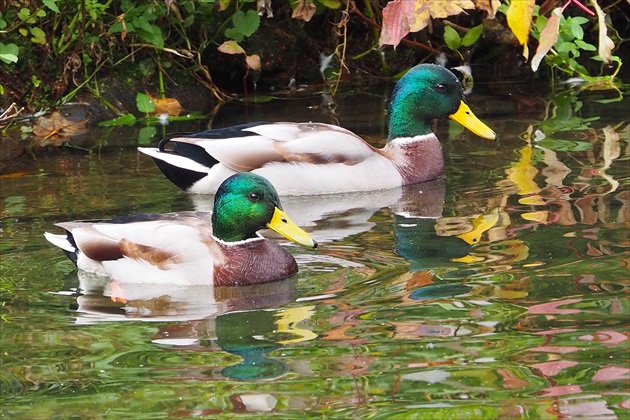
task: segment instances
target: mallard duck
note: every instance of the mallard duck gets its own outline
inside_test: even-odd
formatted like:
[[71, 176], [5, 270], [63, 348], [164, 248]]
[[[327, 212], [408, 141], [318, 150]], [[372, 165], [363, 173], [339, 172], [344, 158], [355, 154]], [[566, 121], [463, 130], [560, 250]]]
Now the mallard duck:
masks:
[[316, 247], [317, 243], [304, 231], [293, 223], [282, 209], [277, 192], [267, 179], [252, 173], [239, 173], [228, 178], [221, 185], [216, 194], [212, 213], [200, 212], [188, 212], [164, 214], [139, 214], [110, 220], [65, 222], [56, 225], [67, 231], [65, 235], [45, 234], [46, 239], [63, 250], [80, 269], [108, 277], [119, 282], [142, 283], [178, 283], [184, 285], [251, 285], [283, 279], [294, 275], [298, 269], [296, 261], [288, 251], [275, 242], [259, 235], [257, 231], [266, 227], [273, 229], [290, 240], [307, 247]]
[[427, 181], [441, 176], [443, 169], [443, 157], [440, 142], [429, 126], [432, 119], [449, 117], [483, 138], [495, 139], [496, 134], [475, 116], [463, 100], [463, 89], [457, 77], [445, 67], [431, 64], [421, 64], [409, 70], [395, 85], [389, 107], [389, 132], [387, 144], [381, 149], [375, 148], [352, 132], [338, 126], [320, 123], [256, 122], [226, 128], [210, 130], [184, 137], [168, 137], [160, 141], [158, 148], [139, 148], [139, 151], [152, 157], [163, 173], [180, 188], [191, 193], [212, 194], [223, 180], [236, 172], [254, 172], [270, 180], [281, 195], [306, 195], [378, 190]]

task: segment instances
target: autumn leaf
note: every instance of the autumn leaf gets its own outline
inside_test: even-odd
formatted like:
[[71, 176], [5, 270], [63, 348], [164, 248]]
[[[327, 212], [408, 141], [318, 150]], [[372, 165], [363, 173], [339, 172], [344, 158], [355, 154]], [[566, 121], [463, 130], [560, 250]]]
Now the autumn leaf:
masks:
[[228, 54], [245, 54], [245, 50], [235, 41], [231, 40], [225, 42], [218, 47], [218, 51]]
[[489, 19], [494, 19], [497, 11], [501, 4], [501, 0], [473, 0], [477, 9], [487, 11]]
[[271, 0], [257, 0], [257, 12], [259, 16], [263, 16], [266, 12], [266, 14], [268, 18], [272, 18], [273, 16], [273, 12], [271, 8]]
[[246, 63], [248, 68], [255, 71], [260, 71], [261, 69], [261, 61], [260, 57], [256, 54], [252, 54], [254, 55], [246, 56]]
[[297, 18], [302, 19], [307, 22], [312, 18], [316, 11], [316, 7], [312, 0], [299, 0], [298, 4], [295, 8], [292, 14], [292, 18]]
[[229, 6], [231, 1], [229, 0], [219, 0], [218, 3], [218, 9], [219, 11], [223, 11], [227, 9]]
[[67, 137], [82, 133], [86, 129], [88, 124], [87, 120], [82, 120], [77, 122], [73, 122], [64, 117], [60, 112], [53, 112], [50, 117], [39, 117], [33, 127], [33, 133], [37, 136], [48, 138], [49, 137], [56, 136]]
[[533, 11], [535, 4], [535, 0], [517, 0], [511, 2], [506, 14], [508, 25], [516, 37], [518, 41], [523, 47], [523, 55], [527, 61], [529, 54], [527, 45], [532, 18]]
[[155, 97], [147, 93], [147, 95], [155, 105], [155, 108], [152, 115], [157, 115], [166, 114], [170, 116], [176, 116], [180, 115], [183, 110], [182, 106], [178, 100], [174, 98], [161, 98]]
[[606, 63], [610, 62], [614, 45], [613, 41], [607, 36], [607, 27], [605, 21], [605, 15], [596, 1], [592, 0], [592, 4], [596, 11], [598, 17], [599, 33], [599, 46], [598, 51], [599, 55]]
[[41, 146], [45, 146], [51, 144], [57, 146], [61, 145], [67, 138], [85, 133], [88, 125], [88, 120], [82, 120], [74, 122], [67, 119], [60, 112], [53, 112], [50, 117], [39, 117], [36, 121], [33, 127], [33, 134], [38, 137], [37, 143]]
[[553, 10], [549, 19], [540, 34], [538, 47], [534, 56], [531, 61], [531, 66], [533, 71], [537, 71], [541, 61], [555, 44], [558, 38], [560, 21], [562, 14], [562, 8], [560, 7]]
[[475, 6], [472, 0], [453, 0], [449, 1], [437, 0], [394, 0], [389, 2], [383, 10], [383, 25], [379, 45], [391, 45], [395, 48], [406, 35], [410, 32], [417, 32], [425, 28], [429, 23], [432, 18], [443, 18], [461, 13], [468, 9], [474, 9]]

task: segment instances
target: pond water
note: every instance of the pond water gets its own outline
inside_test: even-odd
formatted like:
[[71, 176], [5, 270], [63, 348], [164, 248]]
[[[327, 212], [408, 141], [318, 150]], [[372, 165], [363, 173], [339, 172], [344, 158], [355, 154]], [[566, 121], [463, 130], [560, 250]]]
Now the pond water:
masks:
[[[163, 132], [201, 130], [207, 122], [156, 128], [154, 138], [131, 130], [98, 131], [99, 144], [80, 143], [22, 161], [18, 167], [1, 175], [1, 296], [2, 418], [178, 418], [252, 415], [437, 419], [526, 418], [627, 419], [630, 414], [629, 316], [630, 132], [628, 121], [629, 100], [607, 102], [615, 95], [595, 92], [535, 93], [529, 85], [478, 86], [468, 100], [473, 110], [499, 134], [496, 142], [479, 139], [450, 122], [435, 125], [444, 147], [447, 171], [440, 181], [371, 193], [284, 199], [285, 210], [321, 243], [317, 250], [308, 250], [279, 239], [297, 258], [301, 270], [295, 278], [252, 288], [126, 288], [123, 302], [108, 282], [78, 273], [61, 251], [44, 241], [43, 233], [60, 221], [110, 217], [137, 212], [163, 212], [211, 208], [212, 197], [189, 197], [162, 176], [151, 160], [135, 151], [138, 143], [156, 142]], [[384, 143], [386, 90], [379, 94], [360, 92], [335, 98], [315, 97], [256, 105], [228, 104], [214, 117], [213, 128], [258, 119], [336, 122], [380, 144]]]

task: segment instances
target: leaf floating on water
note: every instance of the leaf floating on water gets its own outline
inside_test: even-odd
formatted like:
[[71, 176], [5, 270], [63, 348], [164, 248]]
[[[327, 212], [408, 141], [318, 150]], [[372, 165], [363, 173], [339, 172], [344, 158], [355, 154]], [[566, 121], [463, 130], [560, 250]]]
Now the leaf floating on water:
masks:
[[75, 122], [69, 120], [60, 113], [58, 112], [53, 112], [50, 117], [40, 117], [37, 119], [33, 128], [33, 134], [44, 139], [41, 140], [55, 139], [58, 141], [49, 141], [39, 142], [43, 145], [52, 144], [59, 145], [65, 141], [67, 137], [71, 137], [77, 135], [82, 134], [87, 130], [88, 122], [87, 120], [83, 120]]
[[132, 114], [125, 114], [116, 118], [109, 120], [101, 122], [98, 125], [102, 127], [113, 126], [133, 126], [137, 121], [136, 117]]

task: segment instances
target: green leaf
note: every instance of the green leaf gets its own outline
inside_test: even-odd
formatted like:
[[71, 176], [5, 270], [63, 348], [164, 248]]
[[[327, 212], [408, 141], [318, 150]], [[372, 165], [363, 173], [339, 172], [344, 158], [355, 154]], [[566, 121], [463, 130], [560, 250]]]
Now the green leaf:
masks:
[[136, 121], [136, 117], [132, 114], [125, 114], [110, 120], [100, 122], [98, 125], [102, 127], [113, 126], [133, 126]]
[[155, 126], [146, 126], [141, 129], [138, 134], [138, 144], [143, 145], [150, 145], [154, 142], [152, 141], [155, 136], [157, 132], [157, 130]]
[[237, 42], [241, 42], [244, 38], [243, 34], [235, 28], [227, 28], [224, 33], [226, 37], [233, 40]]
[[320, 3], [324, 6], [330, 9], [338, 9], [341, 5], [341, 1], [339, 0], [319, 0], [319, 4]]
[[571, 23], [574, 24], [582, 25], [589, 22], [589, 19], [584, 17], [578, 16], [574, 16], [576, 17], [571, 17]]
[[19, 48], [16, 44], [6, 44], [0, 43], [0, 60], [8, 64], [18, 62]]
[[111, 25], [108, 31], [110, 34], [118, 33], [122, 32], [122, 23], [119, 21], [117, 21]]
[[150, 113], [154, 111], [155, 109], [155, 105], [151, 99], [146, 95], [146, 94], [138, 92], [136, 96], [136, 104], [139, 111], [145, 113]]
[[584, 33], [583, 29], [582, 28], [579, 24], [572, 24], [570, 28], [571, 28], [571, 32], [572, 34], [575, 38], [580, 40], [583, 39]]
[[30, 30], [32, 36], [31, 40], [32, 42], [37, 44], [46, 45], [46, 36], [43, 30], [37, 27], [32, 27]]
[[578, 39], [574, 41], [577, 46], [582, 49], [586, 51], [596, 51], [597, 49], [594, 45], [587, 43], [581, 40]]
[[17, 15], [19, 19], [23, 21], [27, 21], [31, 16], [29, 9], [25, 8], [21, 8]]
[[159, 48], [164, 48], [164, 39], [160, 28], [151, 24], [148, 31], [144, 28], [139, 28], [135, 31], [143, 40]]
[[42, 3], [51, 10], [56, 13], [60, 13], [60, 11], [56, 4], [55, 0], [42, 0]]
[[474, 44], [480, 37], [483, 31], [483, 25], [479, 25], [472, 28], [466, 33], [462, 39], [461, 44], [466, 47], [468, 47]]
[[573, 51], [577, 49], [577, 46], [572, 42], [564, 42], [560, 44], [556, 44], [556, 48], [557, 52], [562, 53], [566, 53], [570, 51]]
[[241, 33], [243, 37], [248, 37], [252, 35], [258, 28], [260, 24], [260, 17], [255, 10], [250, 10], [245, 13], [241, 11], [238, 12], [233, 15], [232, 20], [234, 25], [234, 29]]
[[444, 29], [444, 40], [447, 45], [451, 50], [456, 51], [461, 45], [461, 39], [458, 33], [450, 26], [446, 26]]

